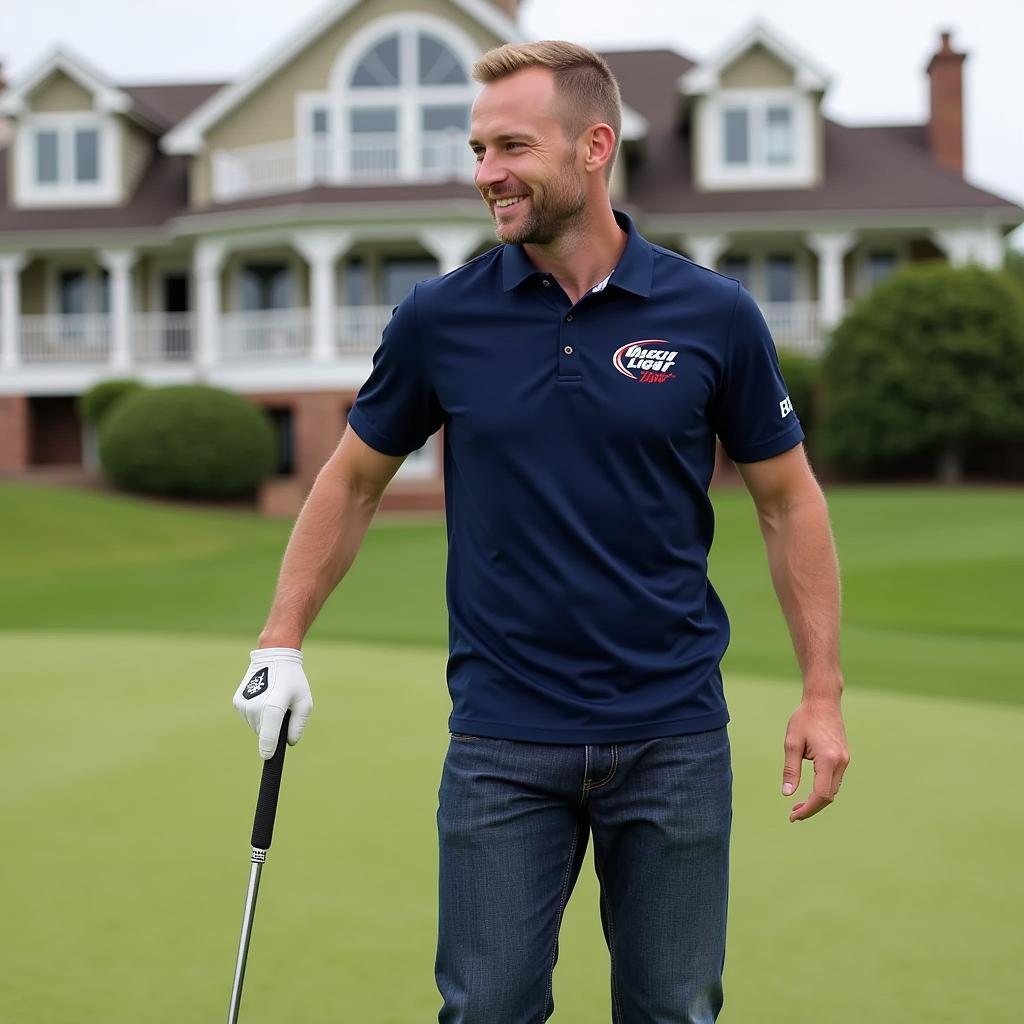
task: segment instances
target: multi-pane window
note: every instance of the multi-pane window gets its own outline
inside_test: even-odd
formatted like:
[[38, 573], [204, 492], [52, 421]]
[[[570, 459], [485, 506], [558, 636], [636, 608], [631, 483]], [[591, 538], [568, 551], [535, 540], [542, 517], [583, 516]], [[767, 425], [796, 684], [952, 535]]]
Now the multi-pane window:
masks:
[[241, 309], [250, 311], [290, 308], [293, 304], [291, 268], [284, 263], [249, 263], [243, 266], [241, 276]]
[[34, 179], [36, 185], [52, 186], [97, 184], [101, 178], [100, 132], [96, 127], [82, 127], [61, 126], [35, 129], [34, 135]]
[[418, 36], [418, 83], [423, 86], [444, 85], [462, 85], [468, 83], [468, 78], [464, 67], [459, 59], [445, 43], [431, 34], [421, 32]]
[[435, 276], [437, 272], [437, 262], [426, 258], [388, 258], [382, 262], [382, 297], [384, 305], [394, 306], [400, 303], [412, 289], [413, 285], [422, 280]]
[[795, 161], [794, 144], [793, 109], [789, 105], [773, 104], [771, 105], [729, 106], [724, 109], [722, 117], [724, 164], [731, 167], [765, 165], [776, 167], [792, 165]]
[[110, 312], [110, 276], [104, 267], [90, 273], [84, 269], [63, 269], [58, 272], [56, 283], [57, 289], [57, 312], [62, 315], [77, 315], [97, 313], [106, 314]]
[[368, 88], [391, 87], [399, 85], [399, 34], [392, 34], [376, 43], [360, 62], [356, 68], [350, 84], [352, 88]]

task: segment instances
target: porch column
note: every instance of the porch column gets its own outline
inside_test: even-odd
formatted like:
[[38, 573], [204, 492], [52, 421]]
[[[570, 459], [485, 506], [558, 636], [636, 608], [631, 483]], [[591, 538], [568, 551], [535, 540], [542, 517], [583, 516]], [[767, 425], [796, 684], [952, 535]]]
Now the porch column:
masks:
[[26, 253], [0, 254], [0, 370], [14, 370], [20, 362], [19, 331], [20, 309], [20, 273], [28, 260]]
[[716, 269], [718, 261], [729, 245], [730, 241], [728, 234], [686, 234], [680, 237], [680, 243], [682, 247], [695, 263], [710, 269]]
[[130, 273], [136, 259], [136, 253], [131, 250], [101, 250], [98, 255], [100, 263], [106, 268], [110, 276], [111, 290], [111, 365], [114, 370], [125, 371], [130, 367], [132, 360], [131, 339], [132, 335], [131, 324], [132, 301]]
[[310, 266], [312, 325], [312, 357], [315, 362], [328, 362], [334, 359], [337, 351], [336, 336], [337, 297], [336, 292], [336, 268], [339, 257], [351, 247], [355, 237], [351, 231], [318, 231], [297, 232], [292, 235], [292, 244]]
[[196, 362], [200, 372], [210, 370], [218, 362], [221, 306], [220, 289], [220, 275], [227, 252], [226, 244], [222, 240], [202, 239], [196, 245], [193, 257], [193, 272], [195, 283], [196, 305], [196, 327], [197, 333], [195, 354]]
[[989, 269], [1001, 269], [1004, 261], [1004, 250], [1002, 236], [998, 229], [993, 227], [975, 228], [935, 229], [930, 232], [931, 240], [941, 249], [953, 266], [964, 266], [972, 262]]
[[843, 257], [857, 242], [857, 233], [852, 231], [808, 233], [804, 240], [808, 246], [818, 256], [819, 315], [822, 328], [826, 331], [830, 330], [843, 319], [844, 311]]
[[444, 275], [464, 264], [475, 249], [485, 241], [489, 233], [487, 229], [475, 226], [437, 226], [423, 228], [418, 232], [417, 237], [421, 244], [438, 260], [440, 274]]

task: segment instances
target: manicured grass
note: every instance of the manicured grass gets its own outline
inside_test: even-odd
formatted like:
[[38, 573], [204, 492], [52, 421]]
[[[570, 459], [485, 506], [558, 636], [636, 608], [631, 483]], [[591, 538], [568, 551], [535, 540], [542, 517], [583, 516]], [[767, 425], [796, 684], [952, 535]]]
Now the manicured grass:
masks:
[[[222, 1020], [225, 1015], [248, 867], [248, 838], [259, 773], [254, 740], [228, 704], [247, 657], [238, 637], [164, 633], [34, 630], [4, 634], [3, 926], [0, 931], [0, 1020], [43, 1024]], [[797, 694], [794, 684], [733, 674], [729, 681], [735, 774], [733, 852], [724, 1024], [1011, 1022], [1018, 1020], [1019, 854], [1024, 838], [1016, 781], [1024, 710], [995, 704], [850, 689], [845, 703], [853, 760], [838, 803], [811, 821], [789, 826], [779, 788], [783, 731]], [[306, 647], [317, 707], [305, 739], [289, 754], [275, 839], [264, 876], [242, 1011], [245, 1024], [427, 1023], [436, 1019], [438, 999], [432, 975], [436, 905], [436, 795], [448, 710], [442, 649], [362, 645], [319, 638]], [[557, 1024], [600, 1024], [609, 1020], [608, 975], [590, 862], [568, 907], [555, 982]]]
[[[1024, 490], [837, 489], [829, 497], [844, 574], [844, 664], [849, 687], [953, 695], [1018, 704], [1024, 703], [1024, 621], [1018, 612], [1024, 568]], [[238, 635], [242, 648], [254, 642], [268, 609], [290, 523], [262, 520], [248, 513], [187, 509], [102, 494], [0, 484], [0, 622], [5, 628], [106, 630]], [[310, 637], [401, 644], [445, 645], [447, 639], [444, 594], [445, 531], [439, 522], [375, 523], [350, 574], [325, 606]], [[726, 671], [782, 678], [795, 678], [795, 660], [772, 588], [750, 501], [740, 490], [715, 493], [718, 526], [710, 573], [731, 614], [733, 637]]]

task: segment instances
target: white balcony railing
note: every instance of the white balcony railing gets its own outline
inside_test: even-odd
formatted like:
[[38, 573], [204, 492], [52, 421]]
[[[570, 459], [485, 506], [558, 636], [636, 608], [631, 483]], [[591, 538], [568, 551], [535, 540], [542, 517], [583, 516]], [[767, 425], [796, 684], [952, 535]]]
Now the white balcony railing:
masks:
[[134, 358], [141, 362], [177, 362], [190, 360], [194, 351], [195, 327], [195, 314], [188, 312], [177, 313], [163, 312], [133, 314], [132, 322], [132, 351]]
[[310, 355], [312, 335], [312, 322], [310, 310], [305, 308], [223, 313], [221, 318], [220, 351], [223, 358], [228, 361], [262, 358], [301, 358]]
[[111, 317], [107, 314], [26, 315], [19, 318], [20, 358], [24, 363], [60, 363], [67, 364], [105, 362], [111, 357]]
[[338, 355], [351, 355], [372, 354], [379, 345], [384, 328], [390, 320], [393, 306], [351, 306], [337, 308], [336, 313], [336, 347]]
[[320, 183], [335, 185], [385, 183], [398, 181], [429, 182], [452, 180], [473, 181], [474, 159], [466, 140], [466, 133], [459, 129], [448, 129], [441, 131], [421, 132], [415, 149], [416, 167], [403, 167], [402, 141], [397, 133], [353, 133], [340, 146], [323, 137], [312, 140], [290, 140], [217, 152], [213, 156], [213, 194], [218, 201], [227, 201], [263, 194], [292, 191]]
[[758, 303], [778, 348], [814, 356], [820, 355], [824, 348], [824, 339], [820, 324], [820, 309], [817, 302], [798, 302]]

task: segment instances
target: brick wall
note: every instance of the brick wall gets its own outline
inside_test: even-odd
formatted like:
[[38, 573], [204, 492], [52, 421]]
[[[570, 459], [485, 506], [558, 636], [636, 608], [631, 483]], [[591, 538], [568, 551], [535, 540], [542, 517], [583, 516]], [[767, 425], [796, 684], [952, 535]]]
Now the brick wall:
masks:
[[29, 462], [29, 414], [28, 399], [23, 396], [0, 396], [0, 473], [17, 472], [25, 469]]

